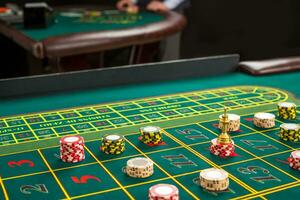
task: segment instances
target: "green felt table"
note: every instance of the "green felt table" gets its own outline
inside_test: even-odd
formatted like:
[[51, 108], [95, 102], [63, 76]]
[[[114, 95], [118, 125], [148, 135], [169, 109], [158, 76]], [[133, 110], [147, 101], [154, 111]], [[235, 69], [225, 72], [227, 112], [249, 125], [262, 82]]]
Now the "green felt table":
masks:
[[[276, 113], [276, 104], [280, 101], [291, 101], [299, 105], [300, 91], [298, 81], [300, 77], [300, 72], [256, 77], [237, 72], [205, 78], [201, 78], [94, 89], [51, 94], [40, 96], [29, 96], [21, 98], [0, 100], [0, 166], [1, 186], [0, 199], [7, 197], [13, 199], [147, 199], [148, 187], [158, 183], [170, 183], [179, 187], [181, 199], [268, 199], [297, 198], [300, 193], [299, 172], [291, 169], [287, 163], [287, 159], [292, 151], [299, 149], [300, 143], [285, 142], [279, 139], [278, 132], [280, 124], [286, 121], [276, 117], [276, 127], [268, 129], [261, 129], [254, 126], [252, 122], [253, 114], [260, 111]], [[217, 137], [220, 132], [216, 125], [224, 105], [233, 113], [241, 115], [241, 130], [230, 133], [236, 145], [237, 156], [226, 159], [215, 157], [209, 153], [210, 140]], [[59, 137], [69, 134], [80, 134], [86, 139], [85, 160], [75, 164], [61, 162], [59, 158]], [[199, 171], [212, 167], [221, 167], [230, 173], [230, 188], [222, 192], [210, 192], [201, 188], [198, 183]], [[128, 159], [139, 156], [148, 157], [155, 162], [155, 172], [153, 176], [143, 179], [130, 178], [121, 171]], [[107, 155], [99, 151], [100, 140], [103, 135], [114, 133], [125, 135], [126, 141], [126, 151], [120, 155]], [[141, 143], [138, 139], [140, 127], [148, 124], [158, 125], [163, 128], [165, 145], [151, 147]], [[94, 177], [83, 181], [87, 176]], [[295, 123], [300, 122], [299, 116]]]
[[24, 34], [33, 39], [38, 41], [57, 36], [79, 33], [100, 31], [109, 30], [126, 29], [141, 26], [161, 21], [165, 19], [163, 15], [151, 12], [144, 11], [136, 14], [130, 14], [122, 12], [115, 10], [103, 10], [100, 16], [93, 16], [85, 15], [83, 11], [63, 11], [54, 13], [54, 19], [55, 23], [47, 28], [43, 29], [26, 29], [21, 25], [16, 25], [15, 27]]
[[34, 55], [37, 59], [49, 58], [53, 64], [58, 64], [60, 58], [69, 56], [99, 52], [125, 47], [137, 46], [160, 41], [173, 34], [180, 32], [184, 27], [186, 23], [185, 18], [181, 15], [172, 11], [163, 13], [157, 13], [145, 11], [141, 11], [135, 14], [131, 14], [115, 10], [110, 10], [91, 5], [83, 5], [81, 6], [56, 7], [53, 15], [54, 23], [50, 24], [47, 28], [31, 29], [25, 29], [22, 24], [8, 24], [0, 20], [0, 33], [7, 37], [27, 51]]

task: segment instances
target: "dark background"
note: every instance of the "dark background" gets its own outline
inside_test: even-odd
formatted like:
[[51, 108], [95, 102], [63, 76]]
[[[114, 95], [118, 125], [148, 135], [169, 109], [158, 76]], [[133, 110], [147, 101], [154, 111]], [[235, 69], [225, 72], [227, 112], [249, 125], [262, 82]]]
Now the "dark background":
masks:
[[[249, 60], [282, 57], [300, 55], [300, 0], [191, 0], [191, 7], [185, 10], [185, 14], [188, 20], [188, 25], [182, 35], [181, 58], [189, 58], [215, 55], [237, 53], [241, 54], [241, 60]], [[14, 43], [6, 41], [0, 35], [0, 45], [6, 48], [0, 48], [1, 68], [6, 68], [9, 74], [19, 71], [20, 75], [24, 73], [21, 66], [24, 66], [26, 59], [25, 51], [18, 49]], [[86, 4], [90, 3], [108, 5], [114, 5], [117, 0], [48, 0], [47, 2], [51, 5], [80, 4]], [[18, 3], [21, 5], [25, 2], [33, 2], [34, 0], [12, 0], [8, 2]], [[8, 1], [1, 0], [0, 5]]]

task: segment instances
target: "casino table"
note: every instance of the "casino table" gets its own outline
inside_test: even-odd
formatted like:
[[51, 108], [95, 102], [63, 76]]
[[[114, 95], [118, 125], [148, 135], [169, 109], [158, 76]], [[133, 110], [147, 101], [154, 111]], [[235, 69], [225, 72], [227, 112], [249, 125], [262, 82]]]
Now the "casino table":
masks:
[[[237, 55], [227, 55], [214, 57], [141, 65], [119, 67], [110, 69], [99, 69], [82, 72], [77, 72], [1, 80], [0, 121], [0, 199], [147, 199], [148, 189], [153, 185], [160, 183], [169, 183], [178, 187], [181, 199], [297, 199], [300, 193], [300, 173], [288, 167], [287, 159], [291, 152], [300, 148], [300, 142], [287, 142], [280, 139], [278, 135], [280, 123], [289, 122], [276, 116], [276, 126], [268, 129], [257, 128], [252, 123], [254, 112], [270, 112], [277, 115], [277, 102], [290, 101], [300, 105], [299, 72], [259, 76], [248, 75], [237, 70], [239, 59]], [[219, 158], [209, 153], [210, 141], [218, 136], [220, 131], [217, 127], [219, 115], [223, 113], [224, 106], [228, 108], [230, 113], [241, 115], [241, 129], [230, 134], [235, 143], [236, 156], [228, 158]], [[64, 163], [59, 158], [59, 138], [66, 135], [82, 135], [85, 140], [85, 160], [77, 163]], [[199, 186], [199, 172], [210, 167], [221, 168], [229, 173], [230, 185], [227, 190], [219, 192], [206, 191]], [[149, 157], [154, 163], [154, 174], [146, 179], [132, 178], [122, 172], [127, 160], [135, 157]], [[125, 136], [126, 148], [124, 153], [117, 155], [107, 155], [100, 151], [101, 138], [108, 134], [117, 134]], [[139, 128], [147, 125], [156, 125], [163, 129], [163, 143], [156, 146], [149, 146], [139, 141]], [[294, 123], [300, 123], [299, 114]], [[112, 75], [120, 74], [112, 80]], [[102, 76], [108, 77], [107, 81]]]
[[[114, 10], [101, 9], [97, 6], [88, 5], [86, 6], [74, 6], [56, 7], [54, 14], [54, 23], [47, 28], [43, 29], [24, 29], [23, 25], [19, 24], [8, 24], [0, 20], [0, 33], [12, 40], [37, 58], [49, 58], [52, 64], [59, 66], [60, 62], [60, 58], [68, 56], [98, 52], [113, 49], [130, 46], [136, 47], [145, 44], [159, 41], [169, 36], [182, 30], [186, 22], [183, 16], [174, 12], [157, 13], [142, 11], [137, 14], [130, 14]], [[134, 47], [131, 56], [140, 54]], [[101, 15], [96, 12], [86, 12], [89, 11], [98, 11], [101, 10]]]

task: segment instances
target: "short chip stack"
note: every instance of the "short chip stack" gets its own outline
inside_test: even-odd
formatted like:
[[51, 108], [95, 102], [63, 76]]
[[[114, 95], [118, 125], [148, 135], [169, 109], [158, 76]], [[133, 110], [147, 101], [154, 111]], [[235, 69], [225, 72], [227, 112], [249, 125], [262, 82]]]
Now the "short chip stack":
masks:
[[281, 139], [285, 141], [298, 142], [300, 139], [300, 126], [298, 124], [290, 123], [285, 123], [280, 125], [280, 131], [279, 135]]
[[289, 165], [292, 168], [296, 170], [300, 170], [300, 150], [295, 150], [297, 151], [293, 151], [288, 159]]
[[297, 111], [296, 104], [289, 102], [279, 102], [277, 108], [278, 106], [278, 114], [280, 118], [285, 119], [293, 120], [296, 119], [297, 113]]
[[121, 154], [125, 149], [125, 140], [123, 136], [117, 135], [107, 135], [102, 138], [101, 151], [102, 151], [107, 154]]
[[60, 139], [60, 157], [63, 162], [69, 162], [74, 163], [79, 162], [85, 159], [84, 148], [84, 141], [83, 137], [79, 136], [65, 136]]
[[213, 192], [226, 190], [229, 186], [229, 182], [228, 173], [225, 171], [221, 169], [211, 168], [203, 170], [200, 173], [200, 185], [205, 189], [209, 191], [215, 191]]
[[141, 141], [146, 144], [151, 145], [157, 145], [161, 143], [162, 141], [162, 131], [160, 127], [154, 126], [145, 126], [140, 128], [140, 141]]
[[149, 188], [149, 200], [179, 200], [179, 191], [177, 187], [173, 185], [169, 184], [157, 184]]
[[154, 173], [154, 169], [152, 160], [142, 157], [138, 157], [130, 159], [127, 162], [127, 167], [126, 165], [125, 171], [130, 177], [139, 178], [146, 178], [150, 176]]
[[275, 126], [275, 115], [271, 113], [267, 113], [259, 112], [261, 113], [257, 113], [254, 115], [253, 124], [258, 127], [263, 128], [271, 128]]
[[[228, 114], [229, 123], [227, 127], [227, 131], [238, 131], [240, 128], [240, 116], [235, 114], [228, 113], [227, 116]], [[222, 120], [223, 114], [219, 116], [219, 127], [221, 130], [223, 125]]]
[[210, 152], [214, 155], [218, 156], [222, 158], [233, 156], [235, 154], [234, 149], [235, 151], [234, 142], [233, 140], [230, 141], [232, 142], [228, 144], [224, 144], [218, 143], [218, 138], [216, 138], [211, 140]]

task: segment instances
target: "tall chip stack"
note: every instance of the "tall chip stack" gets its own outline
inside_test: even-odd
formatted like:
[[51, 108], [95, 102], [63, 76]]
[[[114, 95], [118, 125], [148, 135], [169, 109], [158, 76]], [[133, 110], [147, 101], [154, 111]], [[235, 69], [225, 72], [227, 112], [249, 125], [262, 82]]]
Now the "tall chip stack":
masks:
[[177, 187], [173, 185], [169, 184], [157, 184], [149, 188], [149, 192], [148, 197], [149, 200], [179, 200], [179, 191]]
[[63, 162], [67, 162], [74, 163], [79, 162], [85, 159], [84, 148], [84, 141], [83, 137], [79, 136], [65, 136], [60, 139], [60, 157]]
[[271, 113], [269, 113], [260, 112], [255, 114], [253, 119], [253, 123], [256, 127], [263, 128], [271, 128], [275, 126], [275, 115]]
[[285, 141], [298, 142], [300, 139], [300, 126], [298, 124], [292, 123], [284, 123], [280, 125], [280, 131], [279, 135], [281, 139]]
[[124, 168], [124, 172], [129, 176], [135, 178], [146, 178], [150, 176], [154, 173], [154, 168], [152, 160], [142, 157], [138, 157], [130, 159], [127, 162], [127, 166]]
[[140, 138], [139, 136], [140, 141], [148, 145], [157, 145], [161, 143], [162, 141], [162, 133], [163, 135], [161, 128], [156, 126], [148, 126], [144, 127], [141, 127], [140, 130]]
[[295, 150], [297, 151], [293, 151], [288, 159], [289, 165], [292, 168], [296, 170], [300, 170], [300, 150]]
[[210, 168], [201, 171], [199, 176], [200, 180], [200, 185], [205, 189], [209, 191], [215, 192], [222, 191], [226, 190], [229, 186], [229, 182], [228, 173], [222, 169]]
[[279, 102], [277, 106], [278, 108], [278, 114], [280, 118], [285, 119], [293, 120], [296, 119], [297, 115], [297, 111], [296, 104], [295, 104], [291, 102], [280, 102], [280, 104]]
[[125, 150], [125, 140], [123, 136], [118, 135], [114, 134], [115, 135], [107, 135], [102, 138], [102, 141], [100, 150], [104, 152], [106, 154], [115, 154], [115, 155], [123, 153]]
[[210, 152], [214, 155], [218, 156], [222, 158], [230, 157], [236, 154], [234, 152], [235, 148], [234, 145], [234, 141], [232, 140], [227, 132], [228, 128], [229, 120], [227, 113], [227, 109], [225, 107], [224, 112], [224, 113], [222, 116], [221, 120], [220, 120], [222, 124], [221, 126], [222, 128], [222, 133], [216, 138], [211, 140]]

